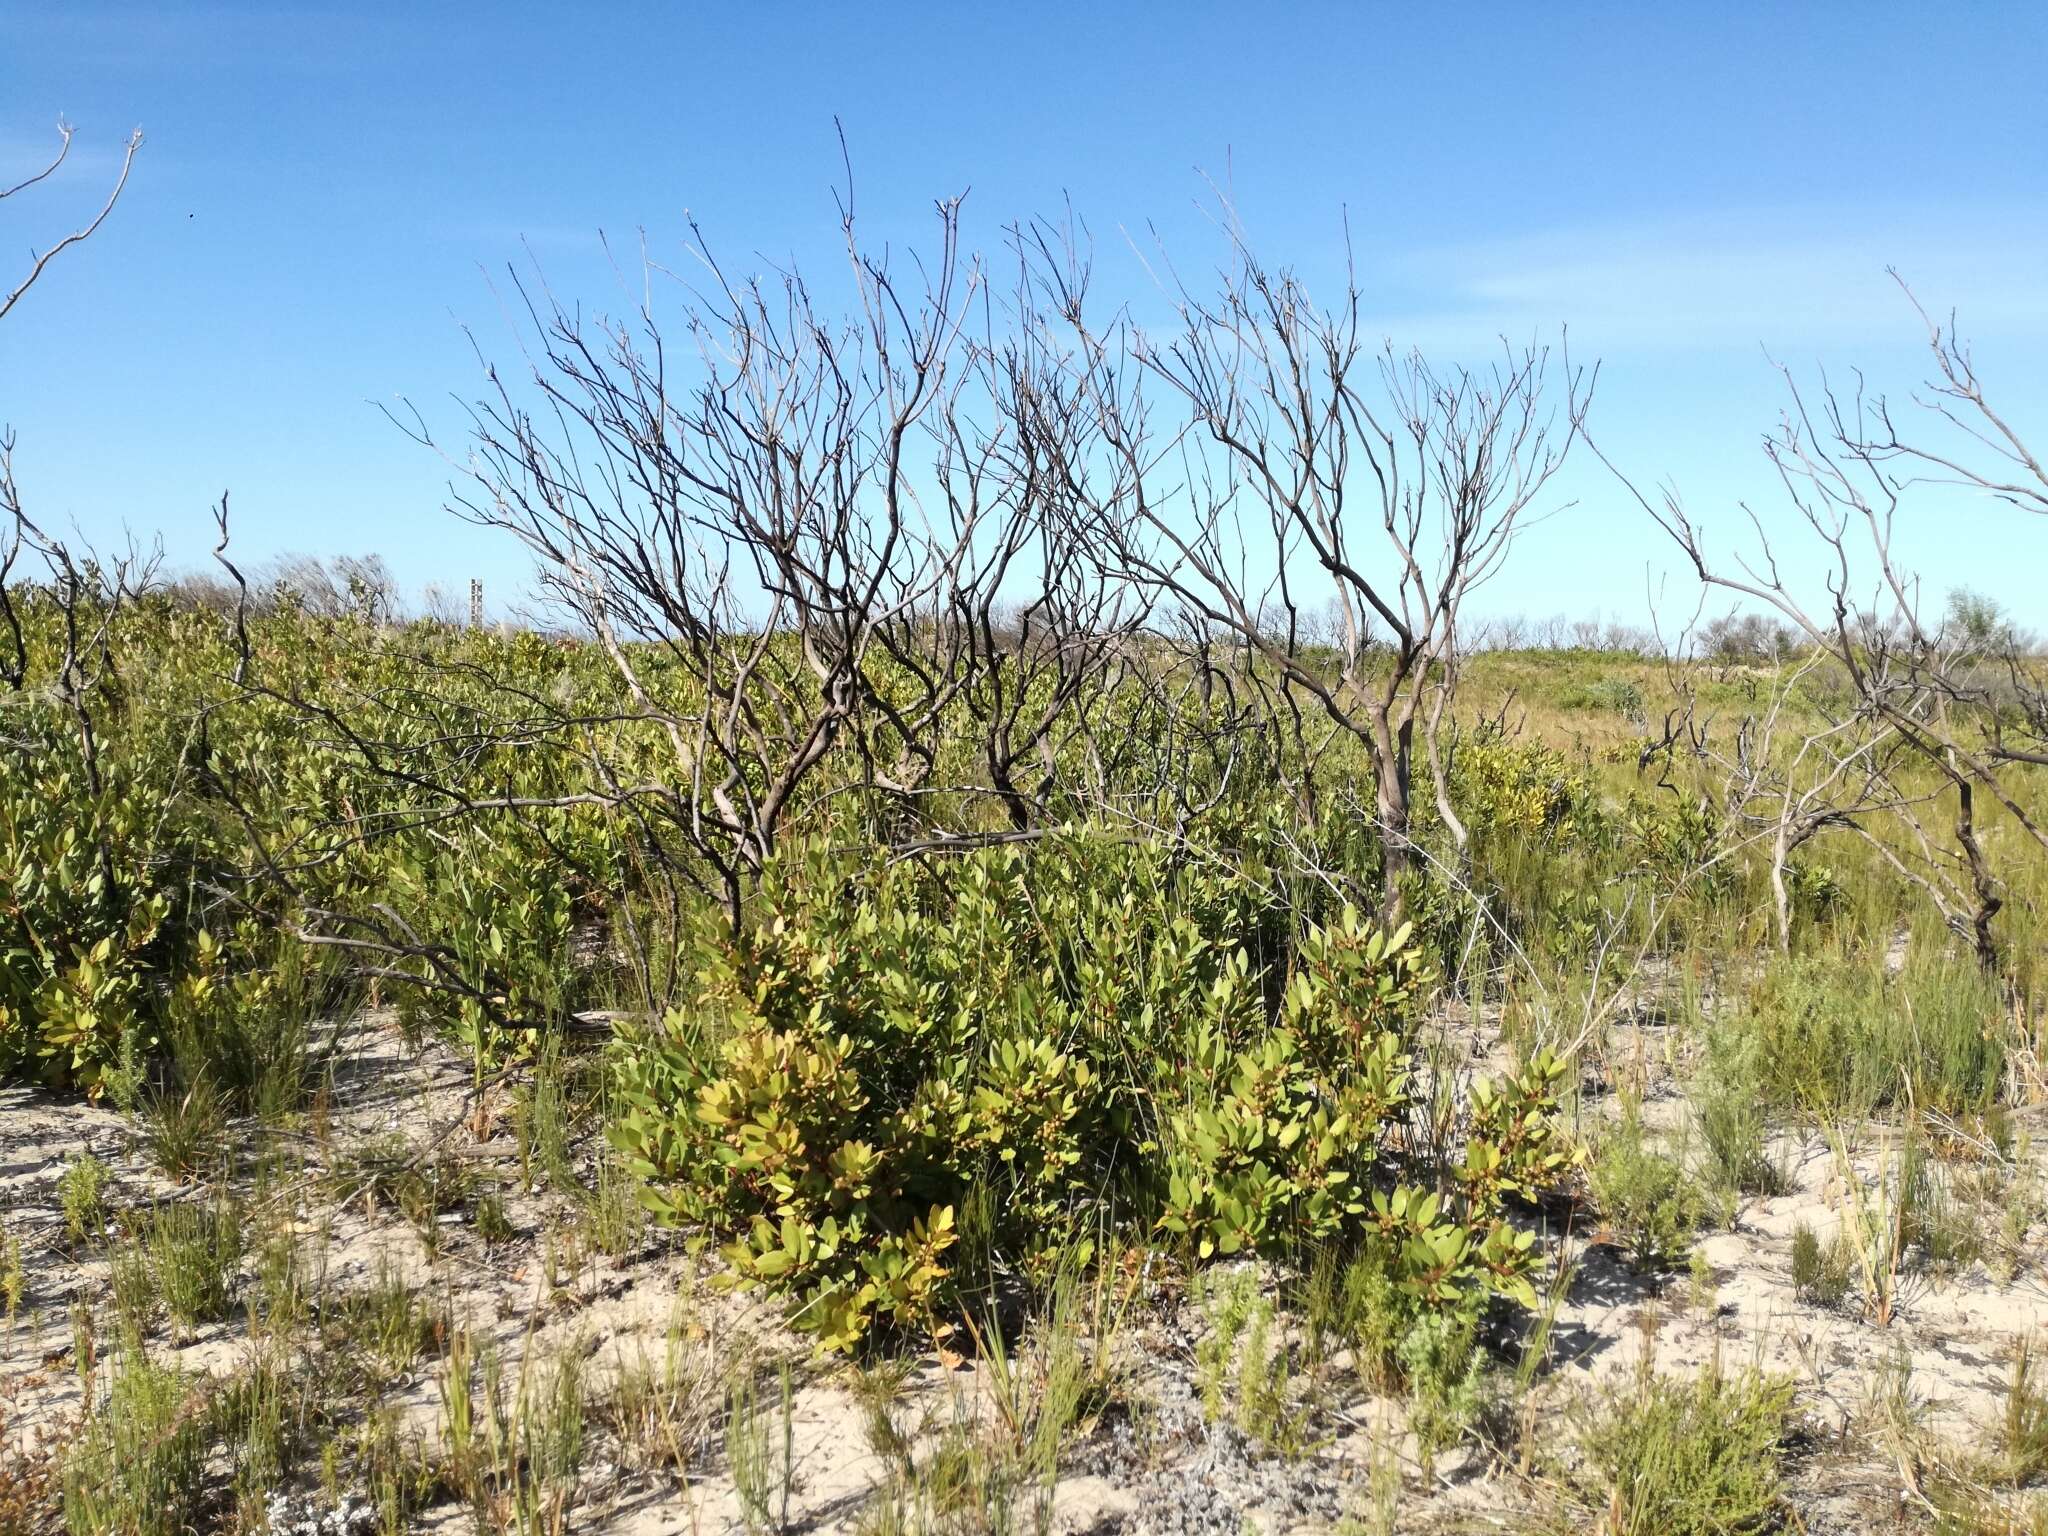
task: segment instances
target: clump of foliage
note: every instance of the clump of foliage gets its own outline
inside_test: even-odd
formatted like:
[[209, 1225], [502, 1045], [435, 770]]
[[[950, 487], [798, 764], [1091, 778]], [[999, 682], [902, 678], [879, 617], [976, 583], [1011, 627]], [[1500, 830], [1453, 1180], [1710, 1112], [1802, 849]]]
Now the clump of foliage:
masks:
[[67, 1237], [73, 1242], [97, 1241], [104, 1233], [109, 1215], [108, 1193], [112, 1180], [112, 1169], [95, 1155], [88, 1153], [72, 1160], [59, 1180], [59, 1198], [64, 1217]]
[[1906, 1102], [1951, 1113], [1980, 1112], [1994, 1101], [2005, 1069], [2004, 1007], [1997, 983], [1963, 956], [1934, 955], [1912, 959], [1897, 976], [1889, 976], [1870, 956], [1822, 952], [1779, 959], [1764, 972], [1733, 1027], [1754, 1042], [1760, 1091], [1773, 1102], [1829, 1116], [1865, 1114]]
[[104, 1404], [92, 1415], [62, 1459], [61, 1478], [65, 1523], [74, 1536], [170, 1536], [201, 1527], [207, 1499], [205, 1470], [214, 1439], [209, 1403], [203, 1385], [173, 1367], [152, 1361], [140, 1351], [128, 1351], [113, 1376]]
[[1214, 1273], [1203, 1289], [1202, 1299], [1207, 1331], [1197, 1346], [1197, 1385], [1210, 1421], [1230, 1419], [1252, 1443], [1293, 1460], [1312, 1447], [1312, 1423], [1317, 1404], [1298, 1376], [1273, 1301], [1261, 1293], [1256, 1270], [1243, 1267], [1225, 1274]]
[[1595, 1505], [1602, 1511], [1596, 1528], [1610, 1536], [1738, 1536], [1776, 1528], [1781, 1514], [1780, 1480], [1783, 1455], [1791, 1430], [1793, 1382], [1749, 1370], [1731, 1376], [1715, 1367], [1685, 1380], [1661, 1376], [1645, 1369], [1630, 1386], [1607, 1393], [1585, 1416], [1580, 1439]]
[[1731, 1206], [1736, 1195], [1782, 1195], [1787, 1182], [1786, 1173], [1768, 1154], [1766, 1106], [1761, 1095], [1758, 1060], [1762, 1047], [1754, 1033], [1714, 1029], [1708, 1033], [1706, 1066], [1693, 1084], [1692, 1099], [1700, 1142], [1702, 1179]]
[[1845, 1234], [1839, 1231], [1831, 1242], [1824, 1243], [1811, 1227], [1801, 1222], [1794, 1229], [1791, 1241], [1791, 1270], [1795, 1293], [1802, 1299], [1821, 1306], [1838, 1307], [1845, 1301], [1852, 1287], [1855, 1256]]
[[2044, 1388], [2039, 1363], [2030, 1340], [2023, 1336], [2016, 1340], [2003, 1410], [1995, 1432], [1995, 1454], [1990, 1470], [2007, 1486], [2024, 1486], [2037, 1482], [2048, 1470], [2048, 1388]]
[[1374, 1390], [1406, 1397], [1409, 1425], [1425, 1458], [1429, 1460], [1456, 1440], [1485, 1408], [1487, 1356], [1478, 1339], [1484, 1298], [1475, 1294], [1454, 1305], [1426, 1308], [1392, 1279], [1383, 1249], [1369, 1242], [1345, 1256], [1326, 1249], [1312, 1261], [1302, 1288], [1302, 1311], [1312, 1349], [1319, 1358], [1335, 1344], [1347, 1349], [1362, 1380]]
[[[234, 617], [161, 591], [138, 595], [83, 583], [69, 610], [48, 587], [9, 585], [24, 677], [9, 695], [0, 786], [0, 1074], [108, 1096], [125, 1107], [151, 1095], [181, 1097], [200, 1084], [235, 1112], [281, 1113], [303, 1094], [311, 1020], [349, 1004], [348, 951], [304, 944], [304, 931], [372, 947], [409, 1023], [449, 1031], [486, 1057], [522, 1049], [553, 1018], [604, 972], [568, 964], [571, 925], [594, 918], [595, 891], [616, 886], [620, 839], [597, 815], [571, 810], [456, 822], [419, 804], [421, 779], [542, 798], [564, 786], [561, 759], [486, 740], [497, 709], [494, 676], [569, 695], [602, 687], [602, 659], [531, 635], [462, 634], [426, 623], [397, 631], [365, 615], [321, 617], [278, 601], [245, 616], [249, 655], [239, 655]], [[70, 630], [99, 635], [91, 668], [65, 661]]]
[[1660, 1148], [1644, 1129], [1639, 1112], [1632, 1109], [1598, 1141], [1591, 1156], [1590, 1181], [1593, 1197], [1608, 1229], [1638, 1270], [1665, 1269], [1682, 1255], [1706, 1213], [1701, 1191], [1680, 1160]]
[[140, 777], [93, 790], [84, 779], [72, 733], [62, 732], [52, 710], [45, 736], [36, 743], [37, 770], [0, 775], [0, 867], [6, 888], [0, 918], [0, 1070], [99, 1088], [125, 1067], [128, 1086], [139, 1080], [138, 1059], [156, 1046], [149, 982], [178, 942], [177, 897], [160, 854], [173, 801], [165, 784]]
[[1619, 715], [1639, 728], [1647, 721], [1645, 699], [1641, 686], [1629, 677], [1602, 677], [1588, 682], [1571, 684], [1562, 691], [1558, 700], [1560, 707], [1569, 710], [1608, 711]]
[[244, 1234], [239, 1214], [232, 1206], [182, 1203], [164, 1206], [155, 1213], [149, 1231], [150, 1262], [157, 1290], [174, 1320], [187, 1326], [218, 1318], [226, 1312], [244, 1247]]
[[1585, 774], [1572, 768], [1561, 751], [1538, 741], [1512, 739], [1493, 729], [1481, 729], [1455, 742], [1448, 771], [1463, 821], [1476, 833], [1540, 835], [1559, 842], [1594, 833], [1600, 826], [1598, 800]]
[[1408, 1397], [1408, 1424], [1417, 1438], [1426, 1469], [1433, 1470], [1435, 1457], [1458, 1439], [1480, 1414], [1485, 1404], [1485, 1356], [1478, 1339], [1479, 1313], [1474, 1307], [1464, 1307], [1423, 1314], [1416, 1318], [1395, 1349]]
[[1349, 909], [1301, 929], [1249, 878], [1182, 865], [1166, 847], [1077, 835], [1050, 849], [989, 851], [945, 866], [847, 865], [813, 852], [778, 869], [747, 932], [706, 941], [698, 999], [620, 1054], [627, 1110], [615, 1132], [658, 1215], [717, 1233], [734, 1282], [789, 1295], [797, 1322], [831, 1346], [851, 1345], [876, 1321], [921, 1326], [950, 1307], [962, 1281], [1008, 1270], [1038, 1284], [1089, 1247], [1104, 1220], [1137, 1221], [1200, 1258], [1353, 1234], [1378, 1246], [1396, 1286], [1430, 1308], [1489, 1293], [1525, 1297], [1530, 1239], [1502, 1221], [1503, 1201], [1549, 1178], [1557, 1150], [1551, 1061], [1479, 1098], [1462, 1167], [1408, 1168], [1397, 1136], [1415, 1105], [1413, 1029], [1428, 977], [1407, 932], [1381, 933]]

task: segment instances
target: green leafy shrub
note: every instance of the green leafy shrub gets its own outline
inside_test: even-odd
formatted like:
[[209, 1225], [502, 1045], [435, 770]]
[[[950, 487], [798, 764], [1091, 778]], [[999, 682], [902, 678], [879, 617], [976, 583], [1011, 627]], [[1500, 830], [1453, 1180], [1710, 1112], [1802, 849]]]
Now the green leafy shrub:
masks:
[[1722, 851], [1724, 829], [1714, 805], [1704, 800], [1671, 802], [1638, 792], [1629, 796], [1620, 818], [1624, 845], [1643, 865], [1669, 883], [1684, 882], [1701, 900], [1710, 900], [1731, 890], [1737, 880], [1737, 867], [1732, 860], [1714, 857]]
[[127, 1097], [139, 1081], [137, 1063], [155, 1047], [149, 982], [172, 943], [173, 892], [167, 885], [157, 842], [168, 804], [160, 787], [132, 780], [89, 793], [56, 731], [38, 746], [39, 772], [0, 774], [0, 1016], [0, 1070], [95, 1090], [118, 1082]]
[[[570, 928], [602, 926], [593, 892], [620, 888], [618, 830], [589, 808], [534, 809], [516, 816], [450, 815], [445, 801], [471, 793], [543, 800], [564, 786], [564, 758], [533, 748], [523, 725], [498, 733], [507, 701], [496, 678], [517, 676], [521, 710], [539, 696], [599, 695], [610, 667], [596, 652], [540, 639], [318, 618], [283, 604], [248, 617], [251, 655], [238, 656], [224, 615], [159, 594], [89, 597], [80, 621], [101, 626], [84, 683], [64, 672], [66, 619], [46, 588], [12, 585], [26, 678], [4, 698], [8, 726], [0, 743], [0, 1073], [133, 1103], [152, 1087], [186, 1090], [203, 1078], [238, 1110], [279, 1111], [299, 1095], [309, 1020], [347, 1004], [339, 972], [359, 963], [396, 995], [411, 1021], [455, 1033], [484, 1057], [524, 1048], [534, 1036], [502, 1025], [551, 1023], [580, 983], [603, 984], [607, 965], [571, 965]], [[373, 948], [308, 953], [293, 931], [303, 926]]]
[[501, 1018], [528, 1025], [555, 1021], [571, 1004], [575, 972], [570, 953], [575, 903], [572, 885], [558, 880], [534, 880], [532, 872], [555, 861], [545, 839], [515, 823], [473, 828], [453, 846], [432, 849], [394, 848], [380, 861], [379, 876], [416, 923], [445, 947], [444, 961], [468, 989], [456, 992], [439, 987], [409, 989], [401, 994], [401, 1016], [410, 1026], [442, 1028], [483, 1064], [529, 1048], [540, 1036], [534, 1029], [507, 1030]]
[[1007, 1268], [1038, 1284], [1089, 1246], [1112, 1212], [1145, 1223], [1198, 1258], [1364, 1233], [1384, 1251], [1393, 1281], [1429, 1307], [1496, 1292], [1524, 1298], [1531, 1237], [1501, 1220], [1501, 1201], [1544, 1176], [1554, 1156], [1550, 1064], [1488, 1096], [1463, 1172], [1409, 1184], [1394, 1136], [1412, 1110], [1410, 1036], [1427, 977], [1407, 933], [1381, 934], [1349, 910], [1293, 939], [1265, 892], [1244, 877], [1182, 867], [1166, 847], [1077, 835], [1050, 847], [982, 853], [948, 865], [845, 866], [812, 853], [777, 870], [750, 927], [734, 940], [706, 939], [698, 999], [620, 1054], [625, 1110], [614, 1135], [663, 1220], [700, 1224], [719, 1239], [734, 1281], [790, 1295], [796, 1320], [830, 1346], [850, 1345], [876, 1320], [922, 1325], [950, 1306], [961, 1279]]
[[1458, 814], [1472, 832], [1540, 834], [1554, 841], [1565, 841], [1596, 829], [1600, 818], [1598, 800], [1586, 776], [1572, 770], [1561, 750], [1537, 741], [1513, 740], [1489, 728], [1460, 737], [1454, 744], [1447, 769]]
[[225, 931], [198, 930], [161, 1005], [162, 1026], [174, 1077], [189, 1092], [199, 1087], [235, 1110], [274, 1117], [297, 1107], [304, 1095], [313, 1061], [313, 1021], [317, 1013], [348, 996], [317, 951], [257, 920], [246, 918]]

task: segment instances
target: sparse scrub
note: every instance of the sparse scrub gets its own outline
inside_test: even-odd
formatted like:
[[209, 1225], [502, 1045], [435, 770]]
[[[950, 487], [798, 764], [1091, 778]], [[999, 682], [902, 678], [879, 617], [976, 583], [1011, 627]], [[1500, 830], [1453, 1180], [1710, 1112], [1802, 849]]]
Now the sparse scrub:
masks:
[[317, 1408], [317, 1394], [309, 1380], [293, 1368], [287, 1351], [274, 1347], [259, 1353], [213, 1394], [209, 1409], [214, 1430], [228, 1461], [228, 1491], [245, 1521], [252, 1521], [265, 1506], [268, 1495], [282, 1486], [309, 1441]]
[[176, 1322], [188, 1328], [226, 1315], [244, 1249], [242, 1216], [231, 1204], [182, 1202], [159, 1207], [148, 1221], [148, 1258], [155, 1292]]
[[1838, 1231], [1830, 1241], [1824, 1242], [1809, 1225], [1800, 1222], [1793, 1231], [1790, 1251], [1791, 1271], [1795, 1292], [1802, 1300], [1825, 1307], [1838, 1307], [1847, 1297], [1852, 1287], [1855, 1256], [1845, 1234]]
[[1017, 1466], [1008, 1443], [979, 1422], [960, 1418], [940, 1429], [920, 1456], [901, 1465], [887, 1482], [870, 1497], [855, 1528], [859, 1536], [1013, 1536], [1021, 1530], [1046, 1531], [1044, 1520], [1031, 1520], [1030, 1486]]
[[206, 1462], [214, 1440], [208, 1395], [203, 1383], [132, 1348], [124, 1351], [113, 1373], [107, 1396], [63, 1455], [61, 1472], [64, 1521], [72, 1536], [176, 1536], [201, 1526], [207, 1497]]
[[403, 1430], [397, 1405], [376, 1406], [323, 1449], [323, 1482], [332, 1490], [338, 1484], [341, 1466], [347, 1465], [351, 1484], [366, 1488], [377, 1517], [380, 1536], [401, 1536], [414, 1528], [413, 1517], [440, 1485], [436, 1468], [417, 1439]]
[[1782, 1518], [1781, 1465], [1792, 1427], [1792, 1382], [1747, 1370], [1730, 1375], [1715, 1367], [1687, 1380], [1658, 1375], [1646, 1365], [1633, 1382], [1609, 1391], [1582, 1410], [1579, 1441], [1592, 1477], [1583, 1487], [1592, 1528], [1612, 1536], [1743, 1536], [1776, 1528]]
[[160, 1300], [143, 1232], [131, 1231], [118, 1242], [109, 1257], [109, 1281], [113, 1304], [124, 1333], [139, 1338], [153, 1323]]
[[511, 1117], [526, 1188], [531, 1192], [539, 1176], [544, 1176], [555, 1189], [578, 1192], [582, 1187], [570, 1153], [572, 1110], [567, 1079], [569, 1065], [558, 1042], [549, 1042], [537, 1056], [530, 1079], [522, 1085], [515, 1098]]
[[1870, 956], [1819, 953], [1775, 961], [1748, 998], [1733, 1027], [1748, 1037], [1758, 1063], [1757, 1080], [1768, 1100], [1830, 1118], [1857, 1118], [1902, 1104], [1957, 1113], [1981, 1112], [1993, 1103], [2006, 1069], [2007, 1011], [1996, 984], [1968, 960], [1915, 952], [1904, 971], [1892, 978]]
[[1341, 1347], [1352, 1350], [1362, 1379], [1376, 1390], [1391, 1390], [1399, 1386], [1398, 1346], [1414, 1322], [1417, 1308], [1399, 1291], [1380, 1256], [1371, 1250], [1347, 1255], [1328, 1247], [1316, 1255], [1307, 1274], [1302, 1297], [1303, 1322], [1311, 1348], [1319, 1358]]
[[383, 1185], [390, 1198], [430, 1251], [437, 1243], [441, 1216], [458, 1211], [474, 1197], [478, 1186], [477, 1174], [464, 1160], [444, 1154], [424, 1159], [412, 1158]]
[[1839, 1131], [1833, 1135], [1833, 1149], [1848, 1207], [1844, 1236], [1858, 1273], [1866, 1313], [1878, 1326], [1890, 1326], [1906, 1302], [1912, 1274], [1914, 1240], [1922, 1225], [1919, 1204], [1925, 1193], [1923, 1153], [1913, 1127], [1908, 1127], [1900, 1144], [1879, 1157], [1874, 1181], [1865, 1182]]
[[323, 1233], [305, 1234], [287, 1220], [273, 1226], [256, 1247], [250, 1313], [252, 1330], [287, 1339], [312, 1319], [323, 1289], [325, 1245]]
[[1901, 1178], [1909, 1183], [1907, 1240], [1917, 1247], [1919, 1260], [1937, 1274], [1950, 1274], [1976, 1261], [1986, 1251], [1980, 1213], [1959, 1193], [1954, 1170], [1936, 1157], [1925, 1138], [1910, 1134], [1903, 1146]]
[[[857, 1371], [854, 1386], [869, 1446], [885, 1471], [864, 1505], [857, 1529], [865, 1536], [953, 1533], [957, 1536], [1003, 1536], [1054, 1531], [1055, 1500], [1064, 1451], [1117, 1395], [1121, 1370], [1111, 1357], [1122, 1305], [1098, 1285], [1088, 1285], [1071, 1269], [1064, 1271], [1024, 1324], [1014, 1344], [992, 1316], [968, 1329], [982, 1355], [989, 1390], [985, 1404], [956, 1398], [951, 1418], [933, 1435], [899, 1421], [899, 1400], [911, 1362], [879, 1360]], [[1249, 1318], [1235, 1319], [1241, 1340]]]
[[109, 1219], [108, 1192], [112, 1175], [109, 1166], [93, 1155], [87, 1154], [69, 1164], [59, 1182], [59, 1197], [64, 1217], [67, 1237], [75, 1243], [95, 1243], [103, 1236]]
[[582, 1200], [582, 1221], [595, 1251], [615, 1257], [630, 1255], [643, 1244], [650, 1220], [638, 1179], [622, 1165], [618, 1157], [607, 1151], [598, 1156], [593, 1184], [579, 1190]]
[[499, 1245], [513, 1240], [517, 1234], [501, 1195], [493, 1190], [479, 1196], [474, 1203], [471, 1215], [471, 1222], [479, 1237], [490, 1245]]
[[1604, 1223], [1637, 1269], [1648, 1272], [1666, 1268], [1683, 1254], [1706, 1213], [1701, 1193], [1680, 1159], [1660, 1149], [1643, 1126], [1638, 1112], [1630, 1111], [1594, 1147], [1590, 1168], [1591, 1191]]
[[[1480, 622], [1503, 571], [1584, 456], [1597, 364], [1532, 340], [1449, 362], [1376, 334], [1361, 263], [1268, 264], [1223, 192], [1220, 260], [1141, 257], [1163, 295], [1106, 294], [1081, 221], [1006, 223], [997, 257], [944, 198], [929, 243], [855, 219], [850, 156], [835, 235], [847, 288], [692, 241], [689, 277], [648, 256], [609, 311], [515, 273], [516, 368], [483, 363], [458, 446], [409, 408], [393, 419], [448, 468], [456, 512], [507, 541], [533, 580], [496, 610], [408, 617], [381, 559], [245, 558], [218, 503], [213, 578], [163, 571], [145, 541], [93, 552], [0, 453], [0, 1078], [41, 1117], [119, 1115], [46, 1140], [105, 1149], [126, 1124], [121, 1166], [6, 1151], [0, 1380], [67, 1440], [57, 1459], [15, 1450], [16, 1403], [0, 1404], [0, 1536], [326, 1532], [472, 1525], [479, 1536], [551, 1536], [648, 1512], [585, 1504], [729, 1479], [720, 1515], [758, 1534], [857, 1521], [865, 1536], [1049, 1536], [1063, 1474], [1137, 1475], [1192, 1530], [1256, 1523], [1435, 1528], [1474, 1508], [1438, 1465], [1467, 1440], [1562, 1528], [1628, 1536], [1741, 1536], [1807, 1524], [1784, 1495], [1799, 1430], [1791, 1382], [1720, 1365], [1723, 1340], [1799, 1355], [1832, 1455], [1897, 1467], [1873, 1522], [2047, 1532], [2048, 1394], [2022, 1337], [2001, 1408], [1967, 1449], [1934, 1437], [1951, 1392], [1987, 1403], [1981, 1361], [1914, 1322], [1970, 1316], [1980, 1262], [2007, 1289], [1982, 1316], [2018, 1316], [2042, 1278], [2036, 1126], [2048, 1069], [2048, 647], [1991, 599], [1902, 568], [1922, 496], [1963, 508], [2011, 582], [2010, 511], [2048, 513], [2048, 471], [1932, 304], [1928, 390], [1793, 397], [1765, 452], [1790, 505], [1707, 537], [1678, 492], [1638, 494], [1625, 437], [1596, 469], [1676, 545], [1679, 606], [1629, 624]], [[815, 1501], [809, 1451], [833, 1396], [859, 1414], [880, 1476]], [[630, 1319], [701, 1256], [733, 1299], [639, 1344]], [[1605, 1374], [1599, 1330], [1631, 1312], [1645, 1351], [1632, 1380]], [[1683, 1380], [1652, 1369], [1661, 1327], [1715, 1362]], [[0, 288], [0, 318], [93, 221]], [[1822, 1134], [1832, 1169], [1773, 1153]], [[581, 1327], [634, 1341], [602, 1362]]]
[[516, 1382], [507, 1384], [502, 1356], [489, 1344], [479, 1354], [466, 1327], [451, 1328], [439, 1378], [442, 1409], [442, 1447], [437, 1469], [441, 1478], [471, 1506], [481, 1526], [528, 1536], [561, 1536], [575, 1527], [571, 1518], [588, 1444], [589, 1419], [581, 1342], [545, 1354], [529, 1333]]
[[2048, 1536], [2048, 1495], [2036, 1493], [2016, 1497], [1974, 1487], [1943, 1483], [1932, 1488], [1931, 1501], [1935, 1514], [1933, 1529], [1935, 1536]]

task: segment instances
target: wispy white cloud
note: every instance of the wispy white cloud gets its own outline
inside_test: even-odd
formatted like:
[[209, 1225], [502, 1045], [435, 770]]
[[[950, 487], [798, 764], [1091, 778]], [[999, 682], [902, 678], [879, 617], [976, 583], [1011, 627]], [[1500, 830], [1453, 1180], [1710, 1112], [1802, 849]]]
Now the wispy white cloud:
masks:
[[1566, 324], [1594, 350], [1803, 349], [1895, 341], [1912, 334], [1910, 310], [1885, 268], [1895, 266], [1929, 307], [1957, 309], [1964, 332], [2028, 339], [2048, 335], [2048, 224], [2034, 208], [1929, 208], [1880, 211], [1754, 209], [1587, 225], [1406, 255], [1384, 264], [1384, 275], [1411, 301], [1407, 309], [1390, 307], [1375, 325], [1404, 343], [1466, 347]]

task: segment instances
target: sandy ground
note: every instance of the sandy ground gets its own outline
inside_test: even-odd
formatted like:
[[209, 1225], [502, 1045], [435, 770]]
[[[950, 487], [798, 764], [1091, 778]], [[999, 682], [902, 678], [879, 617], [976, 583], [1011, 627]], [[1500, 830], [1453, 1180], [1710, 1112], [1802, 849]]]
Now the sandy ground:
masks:
[[[368, 1025], [347, 1042], [321, 1132], [296, 1149], [300, 1170], [281, 1196], [325, 1285], [343, 1293], [401, 1273], [508, 1363], [578, 1354], [594, 1398], [637, 1360], [788, 1362], [792, 1375], [789, 1530], [853, 1531], [886, 1473], [848, 1367], [812, 1358], [769, 1307], [712, 1288], [713, 1266], [654, 1228], [626, 1254], [561, 1251], [573, 1207], [562, 1195], [523, 1191], [513, 1142], [502, 1126], [472, 1124], [463, 1064], [438, 1049], [411, 1055], [390, 1029]], [[2039, 1226], [1997, 1277], [1980, 1262], [1947, 1276], [1912, 1275], [1891, 1325], [1879, 1328], [1856, 1307], [1815, 1307], [1793, 1294], [1790, 1234], [1802, 1222], [1826, 1237], [1846, 1216], [1843, 1158], [1817, 1135], [1784, 1139], [1774, 1151], [1790, 1175], [1787, 1194], [1744, 1204], [1733, 1227], [1699, 1240], [1705, 1271], [1650, 1278], [1633, 1273], [1613, 1248], [1550, 1230], [1543, 1239], [1578, 1265], [1552, 1334], [1552, 1360], [1525, 1409], [1541, 1447], [1560, 1446], [1571, 1408], [1593, 1384], [1642, 1367], [1677, 1372], [1754, 1363], [1795, 1377], [1807, 1431], [1788, 1475], [1800, 1518], [1811, 1532], [1915, 1528], [1918, 1512], [1894, 1451], [1869, 1429], [1872, 1403], [1905, 1360], [1926, 1432], [1965, 1445], [1984, 1442], [2002, 1410], [2017, 1341], [2048, 1345], [2048, 1252]], [[1320, 1419], [1320, 1445], [1296, 1461], [1262, 1454], [1230, 1426], [1206, 1421], [1193, 1380], [1201, 1313], [1165, 1278], [1146, 1284], [1118, 1341], [1127, 1405], [1101, 1414], [1066, 1457], [1049, 1505], [1051, 1530], [1162, 1532], [1322, 1531], [1359, 1512], [1392, 1455], [1403, 1472], [1398, 1530], [1526, 1529], [1549, 1508], [1536, 1484], [1505, 1457], [1466, 1449], [1424, 1470], [1395, 1403], [1338, 1389]], [[133, 1208], [192, 1194], [154, 1173], [134, 1126], [116, 1111], [30, 1090], [0, 1088], [0, 1215], [21, 1253], [27, 1293], [0, 1343], [0, 1388], [17, 1434], [61, 1438], [84, 1406], [74, 1350], [73, 1306], [103, 1307], [109, 1283], [105, 1252], [66, 1244], [56, 1185], [67, 1164], [89, 1152], [115, 1168], [114, 1204]], [[662, 1467], [600, 1431], [592, 1434], [571, 1529], [625, 1534], [754, 1530], [713, 1425], [683, 1467]], [[399, 1212], [346, 1188], [344, 1149], [384, 1137], [456, 1156], [501, 1191], [516, 1235], [488, 1245], [461, 1211], [441, 1216], [432, 1248]], [[892, 1416], [912, 1439], [986, 1421], [996, 1408], [982, 1367], [935, 1355], [912, 1362]], [[239, 1316], [178, 1339], [161, 1329], [151, 1347], [191, 1369], [223, 1375], [248, 1356], [246, 1324]], [[432, 1440], [443, 1413], [432, 1354], [388, 1387], [409, 1428]], [[470, 1530], [470, 1515], [451, 1501], [420, 1516], [422, 1529]], [[1862, 1178], [1874, 1178], [1888, 1151], [1873, 1133], [1848, 1158]], [[1675, 1125], [1683, 1103], [1669, 1087], [1652, 1092], [1645, 1114]]]

